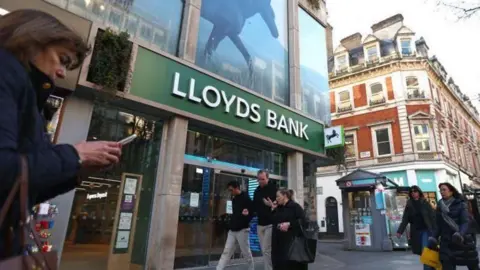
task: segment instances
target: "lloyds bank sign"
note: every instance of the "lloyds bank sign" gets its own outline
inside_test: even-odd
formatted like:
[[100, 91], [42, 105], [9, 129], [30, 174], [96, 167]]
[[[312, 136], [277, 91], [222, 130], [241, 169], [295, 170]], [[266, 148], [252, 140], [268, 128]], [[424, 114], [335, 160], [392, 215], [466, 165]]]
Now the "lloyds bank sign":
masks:
[[[194, 104], [203, 105], [227, 114], [233, 114], [240, 119], [247, 119], [253, 123], [262, 124], [267, 128], [273, 129], [291, 136], [294, 136], [308, 141], [309, 139], [307, 132], [309, 125], [300, 121], [284, 115], [270, 108], [262, 109], [260, 105], [254, 102], [250, 102], [243, 98], [235, 95], [227, 93], [223, 90], [219, 89], [212, 85], [196, 85], [196, 78], [188, 78], [189, 82], [187, 89], [184, 90], [179, 88], [181, 73], [175, 72], [172, 90], [172, 95], [188, 100]], [[264, 116], [259, 112], [264, 110]], [[196, 93], [199, 93], [198, 97]]]
[[264, 136], [270, 140], [277, 141], [315, 152], [324, 153], [324, 128], [322, 124], [292, 110], [210, 76], [200, 71], [145, 49], [139, 48], [136, 60], [130, 93], [131, 94], [163, 104], [173, 108], [216, 121], [226, 125], [241, 129]]

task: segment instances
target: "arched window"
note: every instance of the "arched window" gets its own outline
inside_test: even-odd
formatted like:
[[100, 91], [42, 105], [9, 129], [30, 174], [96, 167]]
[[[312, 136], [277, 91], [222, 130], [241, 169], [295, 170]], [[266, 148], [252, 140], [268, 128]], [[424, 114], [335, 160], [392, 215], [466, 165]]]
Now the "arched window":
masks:
[[418, 83], [418, 78], [414, 76], [408, 76], [410, 77], [406, 77], [406, 81], [407, 95], [409, 99], [412, 99], [425, 98], [425, 93], [422, 91], [420, 91], [419, 82]]

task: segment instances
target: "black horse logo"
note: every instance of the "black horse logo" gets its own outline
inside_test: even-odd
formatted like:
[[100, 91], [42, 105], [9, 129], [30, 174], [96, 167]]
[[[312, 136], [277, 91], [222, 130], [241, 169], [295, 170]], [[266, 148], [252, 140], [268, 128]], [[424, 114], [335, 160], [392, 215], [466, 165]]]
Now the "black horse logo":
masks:
[[335, 129], [333, 129], [331, 134], [329, 136], [327, 133], [326, 137], [328, 142], [331, 143], [331, 139], [334, 138], [339, 138], [339, 134], [337, 133]]

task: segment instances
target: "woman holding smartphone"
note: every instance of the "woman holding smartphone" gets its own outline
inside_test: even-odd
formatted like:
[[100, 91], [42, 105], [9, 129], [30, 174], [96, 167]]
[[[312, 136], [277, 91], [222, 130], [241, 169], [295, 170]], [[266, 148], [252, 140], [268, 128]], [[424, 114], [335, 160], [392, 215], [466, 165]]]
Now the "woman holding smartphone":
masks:
[[275, 203], [272, 203], [273, 219], [272, 242], [272, 262], [274, 270], [304, 270], [308, 269], [308, 264], [288, 260], [290, 246], [294, 237], [299, 235], [302, 233], [301, 228], [301, 223], [305, 224], [305, 213], [301, 206], [293, 200], [294, 194], [294, 190], [281, 189], [277, 191]]

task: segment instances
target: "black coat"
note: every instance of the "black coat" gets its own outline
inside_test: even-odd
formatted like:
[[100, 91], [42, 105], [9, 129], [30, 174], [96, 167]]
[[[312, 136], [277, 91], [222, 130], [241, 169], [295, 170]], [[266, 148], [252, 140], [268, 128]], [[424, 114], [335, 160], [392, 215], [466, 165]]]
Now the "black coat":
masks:
[[407, 225], [410, 224], [411, 249], [414, 254], [421, 255], [422, 251], [422, 246], [421, 231], [418, 230], [415, 222], [417, 213], [420, 212], [424, 222], [430, 234], [433, 234], [435, 227], [435, 211], [425, 198], [420, 198], [420, 209], [416, 209], [411, 198], [407, 203], [402, 219], [402, 221], [398, 229], [397, 233], [403, 234], [405, 230]]
[[456, 265], [465, 265], [473, 263], [473, 264], [478, 263], [478, 255], [476, 251], [475, 237], [474, 234], [469, 233], [470, 220], [466, 202], [460, 198], [455, 198], [449, 207], [449, 211], [448, 216], [459, 226], [459, 233], [464, 237], [464, 242], [459, 244], [452, 242], [452, 237], [455, 232], [442, 217], [441, 207], [437, 207], [436, 215], [437, 229], [434, 234], [434, 238], [440, 238], [440, 261], [449, 261]]
[[[76, 176], [80, 166], [78, 154], [72, 145], [52, 145], [46, 133], [42, 112], [43, 106], [53, 90], [53, 82], [33, 66], [29, 72], [12, 54], [0, 48], [0, 182], [0, 204], [3, 208], [5, 200], [13, 185], [19, 172], [21, 153], [27, 157], [29, 169], [29, 202], [31, 206], [69, 191], [75, 188], [77, 181]], [[6, 254], [5, 239], [9, 226], [13, 226], [17, 236], [19, 232], [16, 228], [19, 220], [19, 203], [17, 200], [7, 218], [12, 224], [3, 224], [0, 229], [0, 259], [21, 253], [19, 240], [15, 237], [11, 248], [11, 254]]]
[[[301, 224], [306, 224], [305, 212], [299, 204], [291, 200], [286, 205], [277, 207], [273, 214], [272, 243], [272, 261], [274, 270], [285, 269], [293, 269], [298, 270], [307, 269], [308, 265], [306, 264], [300, 264], [295, 262], [291, 262], [287, 259], [290, 246], [295, 236], [301, 235]], [[284, 222], [290, 222], [290, 229], [286, 232], [280, 231], [277, 226]]]

